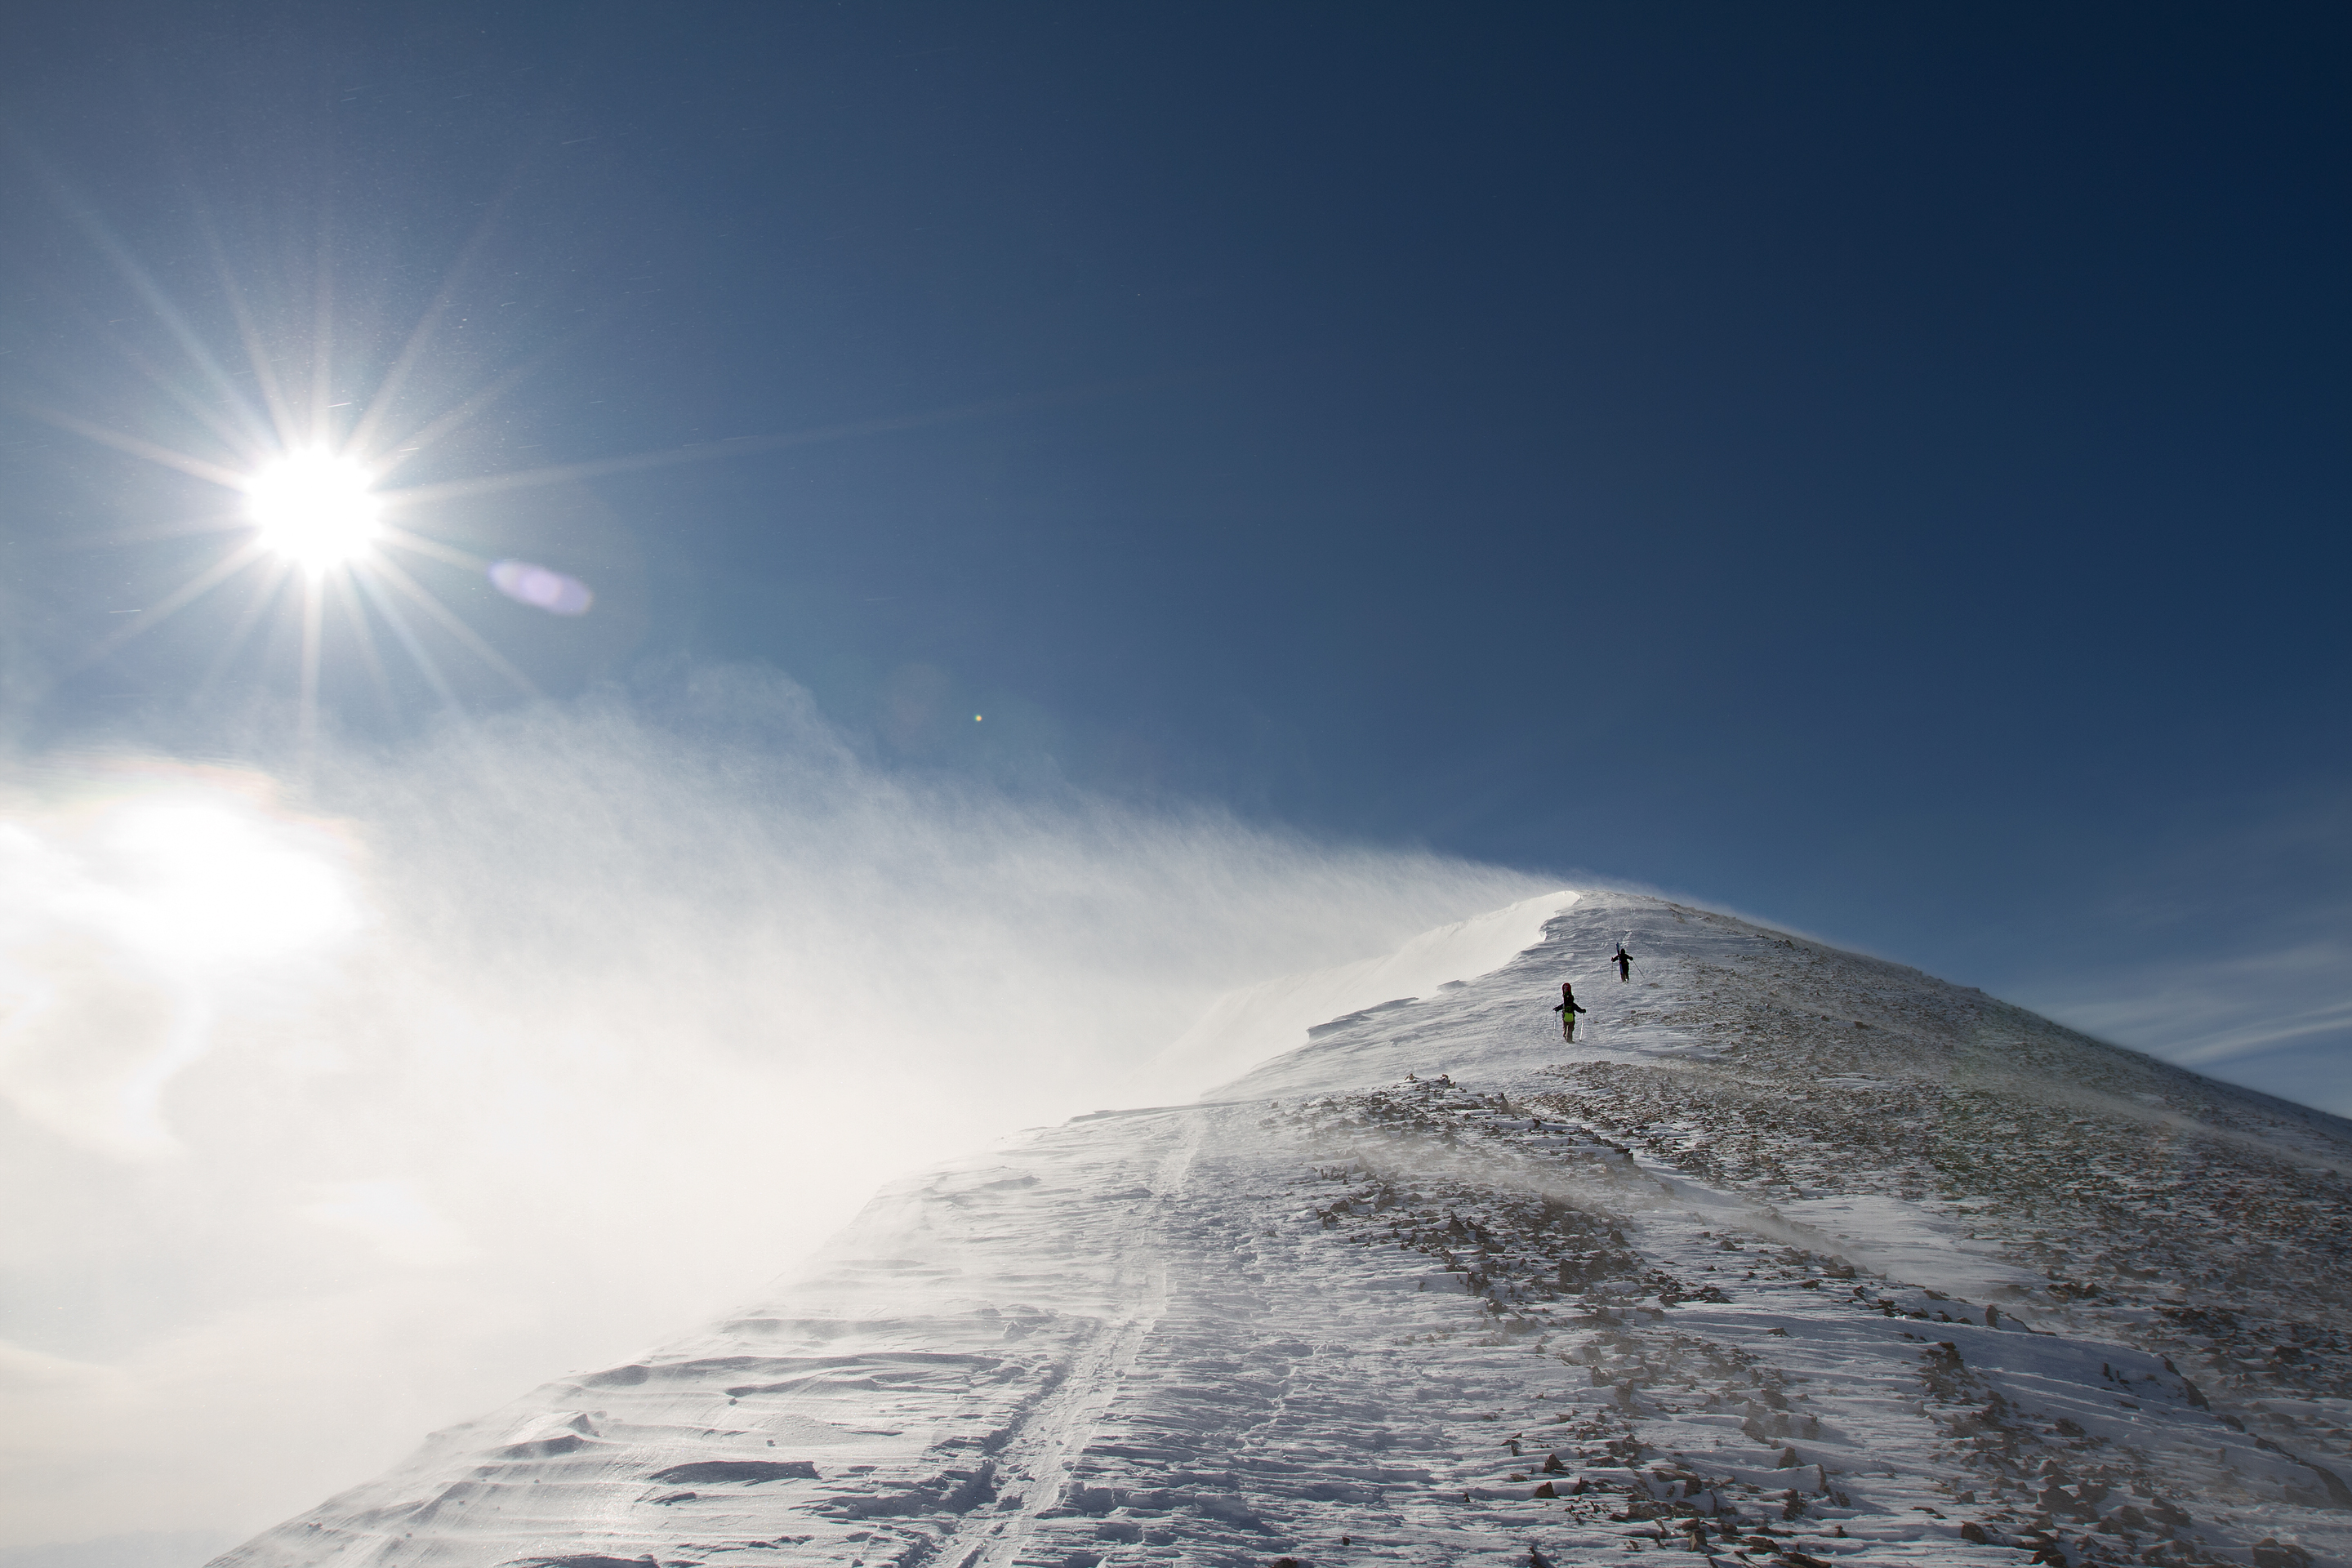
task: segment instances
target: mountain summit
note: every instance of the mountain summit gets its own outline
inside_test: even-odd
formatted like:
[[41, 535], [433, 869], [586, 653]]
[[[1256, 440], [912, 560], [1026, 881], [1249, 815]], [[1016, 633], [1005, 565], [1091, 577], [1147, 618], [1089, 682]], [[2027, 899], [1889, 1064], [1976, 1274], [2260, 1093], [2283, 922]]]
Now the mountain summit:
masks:
[[[1718, 1563], [2304, 1564], [2352, 1559], [2352, 1125], [2150, 1060], [1912, 970], [1653, 897], [1583, 893], [1502, 966], [1348, 1013], [1194, 1104], [1097, 1113], [894, 1185], [803, 1269], [752, 1307], [624, 1364], [560, 1380], [488, 1416], [435, 1435], [410, 1461], [217, 1559], [219, 1568], [337, 1564], [551, 1568], [1096, 1567], [1149, 1563], [1618, 1563], [1629, 1550], [1691, 1550]], [[1550, 1007], [1566, 979], [1587, 1011], [1568, 1043]]]

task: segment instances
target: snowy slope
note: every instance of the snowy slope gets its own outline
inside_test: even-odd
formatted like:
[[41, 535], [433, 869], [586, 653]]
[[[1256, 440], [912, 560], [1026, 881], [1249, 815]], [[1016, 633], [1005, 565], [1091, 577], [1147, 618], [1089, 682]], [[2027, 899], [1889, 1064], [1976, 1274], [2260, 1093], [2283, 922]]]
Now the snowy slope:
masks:
[[[1148, 1563], [1619, 1563], [1630, 1550], [1698, 1550], [1713, 1560], [1811, 1563], [2352, 1562], [2349, 1123], [2206, 1081], [1910, 971], [1656, 900], [1592, 892], [1548, 921], [1540, 942], [1489, 974], [1343, 1020], [1192, 1106], [1097, 1114], [901, 1184], [768, 1300], [625, 1364], [563, 1380], [429, 1441], [411, 1461], [218, 1559], [225, 1568], [337, 1563], [762, 1568], [785, 1563], [1108, 1566]], [[1567, 976], [1591, 1011], [1570, 1047], [1546, 1009]], [[1622, 935], [1640, 964], [1624, 984], [1600, 960]]]

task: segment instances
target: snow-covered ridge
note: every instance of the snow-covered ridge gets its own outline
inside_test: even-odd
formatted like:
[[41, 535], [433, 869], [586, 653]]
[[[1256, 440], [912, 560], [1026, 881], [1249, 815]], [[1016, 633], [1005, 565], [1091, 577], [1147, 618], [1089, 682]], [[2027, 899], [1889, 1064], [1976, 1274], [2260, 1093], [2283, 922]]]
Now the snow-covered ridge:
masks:
[[[567, 1378], [431, 1440], [410, 1462], [228, 1553], [222, 1564], [433, 1563], [586, 1568], [1266, 1563], [1620, 1563], [1630, 1547], [1796, 1563], [2346, 1563], [2352, 1544], [2352, 1124], [2213, 1084], [1909, 970], [1658, 900], [1591, 892], [1545, 921], [1539, 941], [1477, 977], [1365, 1001], [1192, 1106], [1095, 1115], [896, 1185], [808, 1267], [742, 1312], [622, 1365]], [[1566, 977], [1590, 1011], [1571, 1045], [1548, 1008]], [[1637, 962], [1625, 982], [1601, 961], [1622, 938]]]
[[1427, 931], [1389, 954], [1335, 967], [1280, 978], [1226, 994], [1153, 1062], [1141, 1085], [1146, 1098], [1160, 1098], [1171, 1086], [1222, 1082], [1302, 1043], [1312, 1031], [1370, 1008], [1414, 1000], [1492, 973], [1541, 941], [1544, 924], [1580, 896], [1562, 889]]

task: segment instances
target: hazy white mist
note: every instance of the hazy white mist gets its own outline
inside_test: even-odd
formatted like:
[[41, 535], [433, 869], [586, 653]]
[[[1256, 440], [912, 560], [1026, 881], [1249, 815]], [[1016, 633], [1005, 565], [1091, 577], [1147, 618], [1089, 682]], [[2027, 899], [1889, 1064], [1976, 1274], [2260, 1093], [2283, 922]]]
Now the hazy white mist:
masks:
[[787, 680], [740, 671], [704, 674], [656, 700], [607, 695], [448, 731], [399, 752], [330, 752], [300, 795], [260, 772], [147, 754], [19, 763], [0, 799], [0, 1161], [10, 1194], [0, 1342], [0, 1545], [141, 1530], [254, 1530], [389, 1463], [424, 1435], [568, 1368], [608, 1362], [742, 1298], [850, 1214], [880, 1179], [1008, 1131], [1120, 1100], [1131, 1079], [1232, 987], [1376, 956], [1424, 931], [1557, 886], [1434, 856], [1324, 846], [1216, 816], [895, 773], [861, 757]]

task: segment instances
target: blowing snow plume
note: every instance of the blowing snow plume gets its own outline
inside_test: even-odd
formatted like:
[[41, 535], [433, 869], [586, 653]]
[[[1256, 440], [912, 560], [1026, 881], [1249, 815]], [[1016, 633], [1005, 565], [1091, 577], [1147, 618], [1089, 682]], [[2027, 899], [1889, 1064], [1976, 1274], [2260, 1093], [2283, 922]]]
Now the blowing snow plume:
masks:
[[0, 836], [0, 1168], [16, 1194], [6, 1253], [17, 1300], [0, 1362], [10, 1409], [5, 1518], [20, 1542], [136, 1529], [252, 1528], [386, 1463], [431, 1428], [563, 1367], [600, 1362], [741, 1295], [847, 1215], [880, 1180], [1017, 1127], [1105, 1105], [1223, 992], [1280, 974], [1375, 958], [1423, 931], [1546, 890], [1525, 877], [1429, 856], [1325, 847], [1206, 813], [1149, 813], [1067, 792], [1047, 798], [876, 771], [786, 681], [739, 673], [703, 676], [651, 711], [618, 697], [520, 712], [389, 757], [331, 752], [301, 802], [264, 774], [142, 756], [17, 770]]

